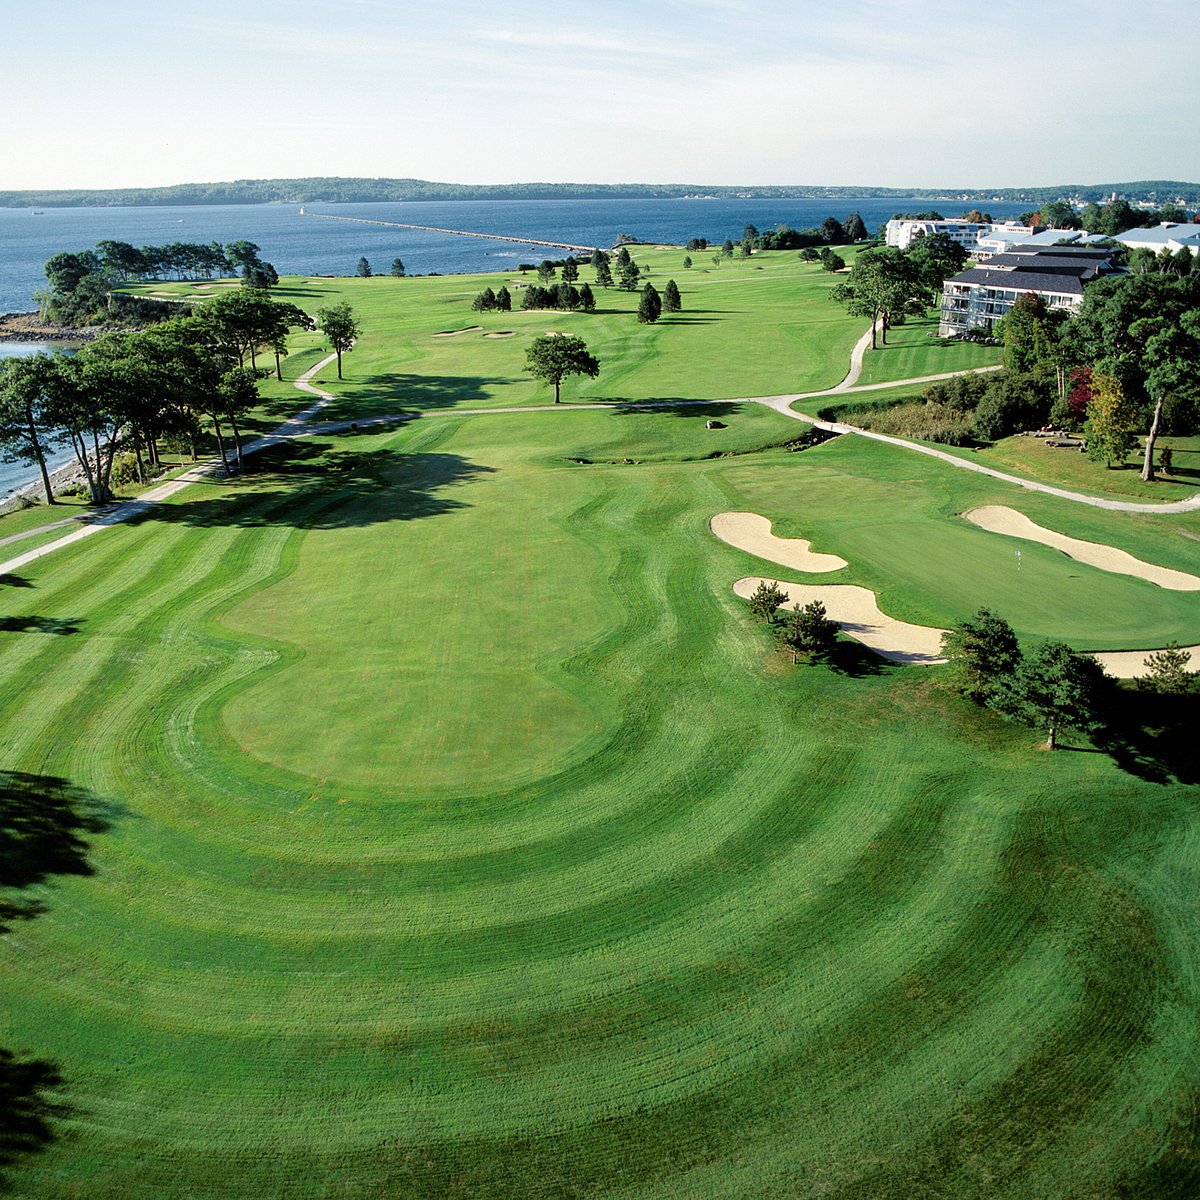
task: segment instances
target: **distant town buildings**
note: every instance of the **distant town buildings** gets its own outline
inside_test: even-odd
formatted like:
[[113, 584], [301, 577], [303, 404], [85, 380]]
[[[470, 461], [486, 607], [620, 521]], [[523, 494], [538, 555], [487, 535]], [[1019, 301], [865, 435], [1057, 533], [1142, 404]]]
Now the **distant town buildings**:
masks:
[[1038, 295], [1049, 309], [1077, 312], [1081, 304], [1085, 284], [1109, 271], [1112, 251], [1097, 247], [1068, 245], [1035, 245], [1021, 244], [991, 255], [984, 265], [971, 268], [946, 281], [944, 286], [938, 334], [944, 338], [970, 332], [990, 333], [995, 323], [1009, 311], [1021, 295]]
[[1165, 249], [1174, 254], [1186, 247], [1194, 254], [1200, 254], [1200, 225], [1164, 222], [1157, 226], [1146, 228], [1135, 228], [1117, 235], [1112, 239], [1131, 250], [1147, 248], [1158, 254]]

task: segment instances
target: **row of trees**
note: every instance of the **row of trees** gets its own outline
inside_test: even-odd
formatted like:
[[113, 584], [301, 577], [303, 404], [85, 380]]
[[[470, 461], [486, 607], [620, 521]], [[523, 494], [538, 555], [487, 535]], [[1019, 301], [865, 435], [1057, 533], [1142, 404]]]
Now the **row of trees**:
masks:
[[160, 446], [164, 438], [182, 439], [194, 448], [202, 417], [211, 420], [226, 471], [230, 470], [224, 433], [232, 433], [235, 464], [242, 466], [240, 423], [244, 414], [258, 402], [258, 382], [268, 374], [257, 365], [258, 352], [274, 352], [277, 373], [290, 329], [313, 329], [313, 320], [295, 306], [274, 301], [264, 294], [248, 290], [215, 298], [194, 314], [180, 315], [141, 330], [104, 333], [72, 356], [58, 352], [0, 361], [0, 451], [8, 461], [22, 461], [39, 468], [47, 504], [55, 503], [46, 461], [53, 448], [69, 444], [85, 478], [93, 504], [111, 499], [113, 469], [119, 447], [132, 453], [135, 477], [141, 482], [160, 467]]
[[1145, 432], [1142, 479], [1155, 479], [1155, 446], [1160, 433], [1190, 434], [1200, 427], [1200, 272], [1178, 275], [1159, 272], [1108, 276], [1088, 285], [1079, 312], [1072, 316], [1048, 310], [1038, 297], [1021, 298], [998, 325], [1006, 368], [1028, 373], [1033, 379], [1051, 381], [1055, 392], [1052, 421], [1067, 428], [1083, 426], [1090, 454], [1102, 462], [1121, 463]]
[[[247, 241], [203, 244], [173, 243], [167, 246], [136, 248], [127, 242], [100, 241], [94, 250], [60, 253], [47, 260], [44, 269], [49, 285], [36, 295], [42, 319], [58, 324], [77, 326], [107, 321], [111, 315], [115, 288], [132, 280], [167, 277], [179, 280], [208, 278], [241, 274], [243, 285], [262, 291], [279, 282], [274, 267], [260, 258], [258, 245]], [[131, 300], [122, 303], [119, 314], [122, 324], [138, 323], [143, 319], [160, 319], [164, 306]]]

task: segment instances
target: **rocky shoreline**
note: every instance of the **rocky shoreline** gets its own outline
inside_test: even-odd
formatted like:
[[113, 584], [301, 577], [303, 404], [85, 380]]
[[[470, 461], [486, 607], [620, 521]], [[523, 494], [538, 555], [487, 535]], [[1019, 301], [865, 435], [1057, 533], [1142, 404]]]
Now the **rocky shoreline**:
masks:
[[0, 341], [81, 343], [93, 340], [101, 331], [94, 328], [74, 328], [47, 324], [37, 312], [0, 314]]

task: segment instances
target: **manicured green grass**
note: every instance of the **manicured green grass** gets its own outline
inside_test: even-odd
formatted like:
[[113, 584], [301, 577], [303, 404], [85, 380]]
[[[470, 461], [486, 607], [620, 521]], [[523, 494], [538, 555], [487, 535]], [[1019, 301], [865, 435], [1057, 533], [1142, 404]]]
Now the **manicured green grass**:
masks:
[[1017, 436], [1005, 439], [974, 452], [954, 451], [958, 453], [972, 453], [973, 458], [995, 468], [1010, 471], [1021, 476], [1081, 490], [1094, 494], [1110, 494], [1170, 502], [1189, 497], [1200, 491], [1200, 438], [1165, 437], [1158, 439], [1156, 463], [1163, 447], [1171, 446], [1173, 453], [1172, 475], [1145, 484], [1140, 477], [1144, 448], [1140, 447], [1129, 455], [1121, 466], [1112, 468], [1094, 462], [1078, 450], [1048, 446], [1040, 439]]
[[[752, 508], [852, 561], [841, 577], [883, 588], [885, 607], [945, 622], [984, 598], [1026, 630], [1042, 619], [1080, 641], [1199, 634], [1194, 602], [1028, 549], [1017, 588], [1006, 544], [954, 517], [965, 504], [1003, 501], [1071, 534], [1104, 534], [1148, 558], [1182, 566], [1191, 524], [1078, 512], [895, 449], [847, 437], [812, 450], [691, 461], [710, 435], [697, 415], [564, 412], [468, 417], [432, 414], [389, 433], [322, 438], [273, 455], [244, 482], [199, 484], [149, 515], [33, 565], [30, 588], [5, 591], [7, 610], [75, 622], [76, 634], [0, 633], [0, 719], [8, 769], [64, 774], [107, 806], [108, 831], [88, 835], [91, 875], [60, 875], [36, 892], [48, 911], [3, 937], [4, 1046], [59, 1064], [67, 1135], [9, 1168], [15, 1194], [33, 1197], [722, 1197], [811, 1196], [973, 1199], [1161, 1194], [1187, 1180], [1199, 1038], [1196, 960], [1198, 789], [1183, 757], [1121, 769], [1103, 753], [1041, 753], [1032, 732], [1003, 724], [940, 689], [936, 673], [861, 661], [861, 675], [788, 668], [729, 586], [762, 563], [712, 538], [706, 522], [724, 508]], [[726, 435], [745, 449], [802, 426], [759, 410], [733, 411]]]
[[969, 342], [937, 337], [938, 311], [934, 309], [922, 317], [909, 317], [904, 324], [889, 329], [886, 346], [881, 342], [864, 357], [860, 384], [873, 384], [1000, 364], [1000, 349]]
[[[844, 377], [849, 350], [862, 331], [862, 320], [849, 317], [827, 298], [837, 279], [789, 253], [762, 253], [748, 260], [683, 269], [680, 248], [636, 247], [633, 255], [659, 290], [674, 276], [681, 291], [684, 311], [646, 327], [636, 321], [638, 294], [595, 287], [598, 308], [595, 314], [551, 312], [474, 313], [470, 302], [483, 288], [508, 285], [519, 308], [522, 285], [537, 282], [535, 274], [316, 280], [287, 279], [272, 293], [312, 312], [336, 300], [349, 302], [362, 322], [362, 338], [344, 359], [342, 383], [331, 365], [316, 380], [340, 397], [330, 415], [348, 419], [403, 410], [543, 404], [552, 400], [552, 389], [536, 383], [524, 370], [524, 352], [534, 337], [557, 329], [582, 336], [602, 364], [597, 380], [573, 378], [564, 383], [563, 400], [631, 402], [671, 399], [724, 399], [830, 387]], [[204, 297], [204, 285], [158, 284], [136, 290]], [[313, 363], [311, 356], [295, 352], [286, 362], [289, 379]], [[295, 394], [276, 384], [265, 389], [270, 399], [295, 408]], [[296, 350], [320, 344], [319, 335], [293, 335]], [[583, 266], [579, 279], [594, 283], [594, 271]]]

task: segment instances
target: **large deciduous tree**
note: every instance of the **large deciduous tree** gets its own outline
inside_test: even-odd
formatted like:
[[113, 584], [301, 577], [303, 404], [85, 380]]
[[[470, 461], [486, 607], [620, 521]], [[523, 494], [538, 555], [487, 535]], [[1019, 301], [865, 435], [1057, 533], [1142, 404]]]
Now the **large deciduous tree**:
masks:
[[569, 375], [582, 375], [594, 378], [599, 374], [599, 361], [590, 354], [584, 341], [577, 337], [559, 334], [536, 337], [526, 352], [526, 367], [532, 375], [553, 385], [554, 389], [554, 404], [560, 403], [560, 388], [562, 380]]
[[916, 265], [903, 251], [893, 247], [864, 250], [856, 261], [846, 282], [835, 287], [830, 294], [833, 300], [844, 305], [849, 313], [871, 318], [872, 348], [877, 346], [877, 328], [885, 345], [888, 326], [902, 322], [906, 315], [922, 313], [932, 301], [932, 294], [919, 277]]
[[5, 461], [19, 461], [37, 465], [42, 480], [46, 504], [53, 505], [55, 501], [46, 463], [46, 454], [53, 444], [53, 434], [47, 427], [46, 415], [47, 385], [54, 362], [46, 353], [28, 357], [12, 358], [0, 361], [0, 456]]
[[1125, 397], [1145, 410], [1141, 427], [1149, 430], [1143, 467], [1143, 479], [1154, 479], [1153, 450], [1159, 432], [1190, 434], [1200, 427], [1200, 273], [1183, 276], [1152, 273], [1109, 277], [1088, 285], [1080, 310], [1067, 329], [1064, 342], [1074, 361], [1118, 380]]
[[965, 248], [943, 231], [929, 235], [922, 235], [914, 238], [907, 250], [907, 255], [914, 265], [921, 283], [932, 292], [940, 291], [945, 280], [962, 271], [969, 257]]
[[342, 302], [317, 310], [317, 324], [337, 357], [337, 371], [339, 380], [343, 378], [342, 371], [342, 355], [351, 348], [360, 331], [359, 324], [349, 303]]

